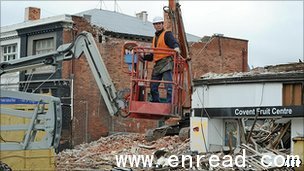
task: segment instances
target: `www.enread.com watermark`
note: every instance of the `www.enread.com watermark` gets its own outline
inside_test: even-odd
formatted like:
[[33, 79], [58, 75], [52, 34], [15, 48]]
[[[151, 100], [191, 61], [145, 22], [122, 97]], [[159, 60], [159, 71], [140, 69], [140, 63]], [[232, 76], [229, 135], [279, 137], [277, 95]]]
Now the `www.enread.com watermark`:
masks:
[[[279, 155], [270, 155], [264, 154], [260, 159], [260, 165], [267, 168], [272, 167], [300, 167], [301, 163], [300, 157], [297, 155], [285, 155], [287, 156]], [[242, 153], [233, 157], [230, 155], [226, 155], [221, 158], [216, 155], [211, 155], [208, 159], [210, 167], [216, 167], [220, 166], [230, 168], [234, 166], [246, 168], [244, 167], [250, 167], [254, 168], [254, 166], [246, 165], [246, 152], [243, 148]], [[148, 168], [153, 166], [154, 155], [116, 155], [116, 165], [119, 167], [128, 167], [126, 166], [135, 167], [140, 167]], [[175, 155], [170, 155], [166, 161], [166, 165], [174, 168], [179, 166], [180, 167], [179, 163], [181, 163], [181, 167], [186, 168], [186, 162], [187, 164], [187, 168], [191, 168], [194, 166], [192, 161], [195, 157], [196, 162], [197, 160], [195, 167], [200, 167], [200, 161], [206, 159], [206, 155], [198, 155], [194, 156], [188, 155], [182, 155], [181, 158]]]

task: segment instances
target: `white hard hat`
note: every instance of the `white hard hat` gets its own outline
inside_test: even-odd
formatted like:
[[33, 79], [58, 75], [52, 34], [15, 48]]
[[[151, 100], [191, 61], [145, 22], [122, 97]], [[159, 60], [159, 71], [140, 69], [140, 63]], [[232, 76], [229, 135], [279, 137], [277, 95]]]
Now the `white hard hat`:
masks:
[[155, 23], [164, 22], [164, 21], [163, 17], [158, 16], [154, 18], [152, 23], [154, 24]]

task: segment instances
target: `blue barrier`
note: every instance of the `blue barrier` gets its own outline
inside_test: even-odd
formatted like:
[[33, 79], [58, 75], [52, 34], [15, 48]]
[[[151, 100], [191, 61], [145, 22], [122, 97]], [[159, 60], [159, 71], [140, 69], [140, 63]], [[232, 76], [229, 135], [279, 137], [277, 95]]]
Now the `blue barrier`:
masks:
[[14, 98], [5, 97], [1, 97], [0, 100], [0, 104], [13, 104], [11, 105], [16, 104], [38, 104], [38, 101], [34, 101], [22, 99]]
[[[124, 62], [129, 65], [128, 66], [129, 71], [132, 71], [132, 57], [133, 55], [131, 54], [125, 54], [124, 58]], [[137, 55], [134, 55], [134, 59], [134, 64], [136, 64], [138, 60], [137, 59]]]

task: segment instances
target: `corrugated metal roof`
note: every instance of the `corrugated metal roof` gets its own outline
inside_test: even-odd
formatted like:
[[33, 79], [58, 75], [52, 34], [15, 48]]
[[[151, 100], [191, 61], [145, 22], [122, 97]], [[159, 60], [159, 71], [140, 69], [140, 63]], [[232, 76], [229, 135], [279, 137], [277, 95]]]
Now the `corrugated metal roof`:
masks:
[[[83, 16], [84, 14], [89, 15], [91, 15], [91, 22], [92, 24], [103, 28], [109, 31], [136, 35], [140, 35], [153, 37], [155, 31], [151, 22], [147, 21], [148, 22], [145, 22], [135, 17], [116, 12], [104, 10], [97, 9], [94, 9], [90, 10], [78, 13], [75, 15]], [[187, 34], [187, 40], [190, 42], [196, 42], [200, 40], [200, 37], [189, 34]]]

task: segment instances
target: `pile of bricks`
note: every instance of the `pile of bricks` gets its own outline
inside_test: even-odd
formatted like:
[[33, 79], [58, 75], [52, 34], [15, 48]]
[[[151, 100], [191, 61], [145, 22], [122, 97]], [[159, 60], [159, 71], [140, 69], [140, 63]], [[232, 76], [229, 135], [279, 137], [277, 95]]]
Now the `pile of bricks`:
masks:
[[[120, 134], [112, 135], [107, 137], [103, 137], [96, 141], [90, 143], [78, 145], [73, 149], [68, 149], [62, 152], [57, 155], [57, 170], [77, 170], [90, 169], [107, 170], [111, 170], [117, 166], [116, 161], [116, 155], [154, 155], [156, 151], [162, 151], [169, 152], [176, 155], [182, 154], [186, 153], [190, 151], [189, 143], [189, 139], [184, 141], [180, 140], [178, 136], [170, 136], [164, 137], [155, 141], [149, 142], [146, 141], [143, 134], [133, 134]], [[157, 158], [158, 157], [154, 157], [156, 162]]]

